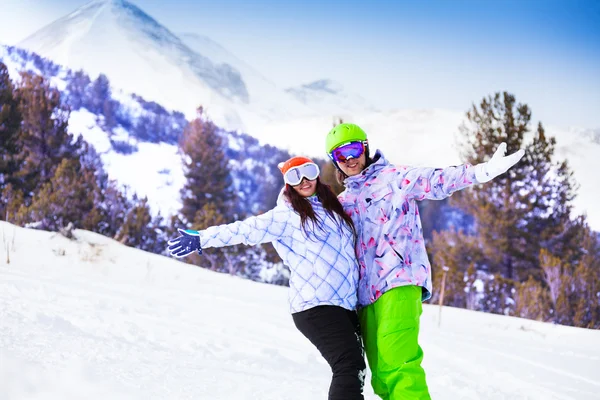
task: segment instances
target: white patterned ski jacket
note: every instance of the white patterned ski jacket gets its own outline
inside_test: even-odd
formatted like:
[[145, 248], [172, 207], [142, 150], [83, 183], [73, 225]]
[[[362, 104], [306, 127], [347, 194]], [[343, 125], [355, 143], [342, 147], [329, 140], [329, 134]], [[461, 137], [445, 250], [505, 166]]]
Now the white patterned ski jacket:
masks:
[[386, 160], [381, 152], [377, 151], [373, 163], [359, 174], [348, 178], [344, 182], [346, 190], [338, 196], [347, 214], [351, 216], [357, 230], [356, 252], [359, 261], [360, 273], [358, 295], [359, 307], [364, 307], [376, 301], [384, 292], [395, 287], [411, 285], [424, 287], [422, 300], [430, 299], [432, 293], [431, 268], [426, 251], [419, 212], [416, 201], [426, 199], [440, 200], [449, 196], [454, 192], [476, 183], [473, 166], [467, 164], [460, 166], [441, 169], [429, 168], [418, 168], [392, 165]]
[[239, 244], [254, 245], [262, 243], [272, 242], [277, 252], [291, 271], [289, 296], [290, 310], [292, 314], [322, 305], [330, 305], [339, 306], [349, 310], [355, 310], [357, 305], [358, 264], [356, 259], [354, 234], [346, 224], [334, 219], [327, 214], [317, 196], [308, 197], [316, 214], [322, 222], [323, 230], [314, 227], [310, 221], [307, 222], [308, 238], [301, 226], [300, 217], [281, 193], [276, 207], [263, 214], [229, 224], [210, 227], [200, 232], [202, 248], [217, 247]]

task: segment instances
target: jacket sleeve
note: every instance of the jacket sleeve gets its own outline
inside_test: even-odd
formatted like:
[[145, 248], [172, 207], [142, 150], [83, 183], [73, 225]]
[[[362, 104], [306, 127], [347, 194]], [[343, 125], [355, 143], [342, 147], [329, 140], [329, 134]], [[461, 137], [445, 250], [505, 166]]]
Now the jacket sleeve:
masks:
[[416, 200], [430, 199], [431, 200], [440, 200], [449, 196], [454, 192], [465, 188], [477, 183], [475, 176], [475, 169], [469, 164], [444, 168], [412, 168], [400, 167], [400, 170], [404, 169], [404, 173], [401, 174], [399, 183], [400, 189]]
[[253, 245], [275, 241], [280, 238], [289, 234], [292, 227], [292, 218], [293, 211], [285, 206], [279, 206], [263, 214], [251, 217], [245, 220], [223, 225], [215, 226], [210, 227], [204, 230], [200, 231], [201, 243], [202, 248], [229, 246], [239, 244]]

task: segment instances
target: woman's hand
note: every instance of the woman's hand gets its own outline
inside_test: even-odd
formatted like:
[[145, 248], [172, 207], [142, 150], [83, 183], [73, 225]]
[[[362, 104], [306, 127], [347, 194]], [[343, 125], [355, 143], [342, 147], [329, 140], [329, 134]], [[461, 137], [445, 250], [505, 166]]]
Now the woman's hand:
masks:
[[200, 240], [200, 232], [193, 230], [189, 230], [177, 229], [181, 235], [173, 239], [168, 242], [168, 250], [171, 256], [178, 258], [184, 257], [194, 252], [198, 252], [198, 254], [202, 255], [202, 250]]

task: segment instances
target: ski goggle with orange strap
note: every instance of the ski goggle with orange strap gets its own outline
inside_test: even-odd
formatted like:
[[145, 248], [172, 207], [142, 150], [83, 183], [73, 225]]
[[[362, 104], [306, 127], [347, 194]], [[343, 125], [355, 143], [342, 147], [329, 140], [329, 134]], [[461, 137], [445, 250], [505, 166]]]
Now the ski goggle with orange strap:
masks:
[[291, 168], [283, 175], [285, 183], [295, 187], [301, 183], [303, 178], [310, 180], [314, 180], [319, 176], [320, 172], [318, 165], [313, 163], [305, 163], [305, 164]]

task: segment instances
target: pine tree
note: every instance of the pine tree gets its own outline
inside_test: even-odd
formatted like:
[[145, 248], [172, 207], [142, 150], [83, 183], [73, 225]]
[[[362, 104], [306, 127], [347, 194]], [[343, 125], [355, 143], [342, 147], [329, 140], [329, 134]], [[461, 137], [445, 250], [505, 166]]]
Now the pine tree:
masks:
[[104, 74], [100, 74], [96, 79], [91, 85], [89, 89], [89, 102], [85, 106], [92, 112], [96, 114], [101, 114], [104, 108], [105, 102], [111, 99], [111, 93], [110, 84], [108, 78]]
[[[20, 146], [18, 140], [19, 129], [21, 124], [21, 115], [18, 109], [18, 104], [13, 94], [14, 88], [10, 79], [6, 65], [0, 62], [0, 219], [4, 219], [6, 215], [8, 199], [4, 192], [7, 185], [18, 185], [17, 173], [20, 169], [22, 163]], [[11, 186], [11, 192], [15, 189]]]
[[20, 225], [31, 224], [38, 228], [46, 230], [57, 231], [71, 223], [77, 228], [94, 231], [102, 217], [102, 213], [95, 203], [95, 199], [99, 190], [93, 170], [83, 167], [78, 159], [65, 159], [60, 162], [52, 179], [43, 184], [39, 192], [35, 193], [29, 206], [22, 205], [17, 214], [16, 220]]
[[2, 200], [3, 204], [2, 215], [2, 219], [12, 223], [18, 223], [18, 213], [21, 208], [25, 203], [23, 192], [20, 190], [15, 190], [12, 184], [9, 183], [2, 191]]
[[24, 158], [24, 163], [18, 174], [23, 183], [23, 188], [26, 198], [30, 197], [35, 191], [51, 179], [57, 166], [64, 158], [73, 159], [77, 158], [82, 145], [82, 137], [74, 141], [72, 135], [67, 132], [69, 113], [68, 108], [61, 103], [60, 93], [57, 89], [50, 87], [49, 83], [42, 77], [28, 73], [21, 73], [21, 81], [16, 91], [16, 96], [23, 119], [18, 139], [21, 145]]
[[514, 96], [505, 92], [484, 99], [479, 106], [475, 106], [467, 113], [468, 123], [461, 127], [463, 142], [463, 154], [468, 162], [474, 165], [488, 160], [501, 142], [507, 142], [507, 152], [512, 153], [523, 147], [526, 151], [524, 158], [506, 173], [483, 185], [477, 185], [470, 190], [462, 191], [452, 198], [451, 203], [474, 217], [477, 232], [486, 256], [485, 267], [492, 273], [499, 273], [508, 279], [526, 280], [531, 273], [537, 279], [541, 279], [538, 255], [542, 246], [562, 251], [575, 244], [565, 240], [567, 234], [560, 236], [561, 232], [570, 232], [566, 227], [570, 220], [570, 215], [575, 188], [570, 170], [566, 162], [560, 164], [553, 161], [555, 142], [554, 138], [548, 137], [540, 123], [533, 135], [533, 140], [528, 141], [531, 112], [527, 105], [517, 104]]
[[[189, 259], [195, 264], [203, 266], [215, 271], [230, 271], [229, 261], [225, 256], [227, 252], [234, 252], [233, 246], [228, 248], [214, 248], [204, 250], [201, 258], [194, 256]], [[228, 222], [223, 214], [219, 212], [216, 203], [208, 202], [200, 209], [195, 213], [192, 225], [192, 229], [199, 230], [205, 229], [211, 226], [215, 226], [224, 224]]]
[[[234, 204], [235, 197], [232, 188], [232, 180], [229, 169], [229, 161], [225, 154], [224, 141], [216, 127], [204, 114], [203, 109], [199, 108], [197, 112], [197, 118], [190, 122], [184, 130], [180, 144], [180, 148], [183, 154], [184, 172], [186, 177], [186, 182], [181, 192], [182, 200], [181, 218], [185, 226], [198, 230], [204, 229], [210, 226], [232, 222], [236, 218]], [[202, 257], [193, 256], [188, 258], [189, 262], [218, 271], [231, 271], [234, 256], [239, 255], [240, 250], [238, 246], [224, 248], [208, 249], [203, 253]]]
[[107, 179], [106, 181], [101, 181], [100, 184], [102, 195], [102, 200], [100, 204], [102, 211], [103, 218], [98, 228], [97, 232], [107, 236], [112, 237], [119, 241], [118, 234], [121, 226], [125, 223], [125, 219], [129, 210], [133, 207], [132, 202], [128, 199], [126, 189], [121, 190], [116, 181]]
[[544, 248], [540, 251], [540, 263], [545, 275], [545, 279], [553, 308], [553, 321], [558, 323], [590, 328], [600, 328], [600, 304], [599, 300], [600, 292], [600, 244], [596, 234], [589, 227], [582, 217], [577, 222], [581, 228], [580, 232], [579, 243], [580, 256], [575, 258], [575, 262], [571, 263], [568, 258], [556, 257], [548, 250]]
[[229, 161], [224, 152], [224, 141], [216, 127], [204, 114], [203, 109], [199, 108], [197, 112], [197, 116], [184, 130], [180, 145], [183, 156], [184, 171], [186, 182], [181, 192], [182, 198], [182, 206], [181, 213], [188, 223], [192, 223], [195, 219], [196, 213], [206, 205], [212, 203], [218, 213], [224, 216], [226, 221], [231, 221], [234, 217], [232, 213], [235, 196], [232, 190], [232, 181], [229, 168]]
[[483, 257], [476, 238], [472, 236], [467, 236], [461, 231], [450, 230], [441, 232], [433, 232], [433, 239], [430, 248], [432, 255], [433, 265], [432, 269], [434, 288], [432, 302], [437, 302], [439, 298], [443, 271], [442, 267], [448, 267], [445, 285], [444, 304], [458, 307], [475, 309], [479, 308], [476, 291], [475, 282], [476, 275], [475, 270], [475, 265], [480, 265]]
[[553, 311], [553, 305], [548, 290], [540, 281], [529, 276], [528, 280], [518, 285], [515, 301], [515, 313], [517, 316], [541, 321], [548, 321]]
[[577, 296], [571, 306], [573, 315], [573, 325], [587, 328], [600, 329], [600, 237], [587, 226], [584, 227], [584, 234], [581, 243], [583, 254], [573, 272], [573, 283]]
[[147, 197], [139, 199], [135, 195], [133, 201], [133, 206], [127, 213], [123, 222], [120, 226], [115, 239], [128, 246], [137, 248], [146, 251], [158, 253], [162, 252], [166, 246], [165, 242], [160, 236], [162, 217], [159, 215], [152, 217]]
[[88, 95], [88, 89], [91, 83], [89, 76], [80, 70], [70, 76], [66, 89], [68, 97], [68, 101], [70, 108], [74, 111], [86, 106], [86, 99]]

